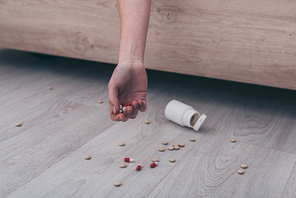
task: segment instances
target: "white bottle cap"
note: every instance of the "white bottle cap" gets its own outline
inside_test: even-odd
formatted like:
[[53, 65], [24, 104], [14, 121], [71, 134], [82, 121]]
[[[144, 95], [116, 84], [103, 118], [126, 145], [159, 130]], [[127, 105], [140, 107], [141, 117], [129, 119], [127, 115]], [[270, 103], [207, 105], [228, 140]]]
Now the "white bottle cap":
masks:
[[200, 127], [204, 121], [207, 117], [205, 114], [202, 114], [196, 123], [193, 127], [194, 130], [197, 131], [198, 131]]

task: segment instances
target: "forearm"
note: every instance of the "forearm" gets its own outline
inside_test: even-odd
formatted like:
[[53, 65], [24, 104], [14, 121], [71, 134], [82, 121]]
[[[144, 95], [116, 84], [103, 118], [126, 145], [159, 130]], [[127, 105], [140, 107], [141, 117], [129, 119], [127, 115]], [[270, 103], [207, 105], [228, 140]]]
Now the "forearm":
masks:
[[146, 42], [147, 33], [149, 22], [150, 10], [151, 0], [118, 0], [118, 4], [120, 17], [120, 40], [119, 59], [119, 63], [129, 61], [135, 61], [143, 63], [144, 59], [144, 55]]

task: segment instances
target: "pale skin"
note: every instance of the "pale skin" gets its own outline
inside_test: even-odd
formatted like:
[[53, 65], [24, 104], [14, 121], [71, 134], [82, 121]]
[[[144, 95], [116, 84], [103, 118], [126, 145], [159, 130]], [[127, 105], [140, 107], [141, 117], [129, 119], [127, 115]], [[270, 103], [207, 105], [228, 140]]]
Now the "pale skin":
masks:
[[[113, 73], [108, 85], [109, 110], [111, 119], [115, 121], [125, 121], [136, 118], [138, 114], [138, 111], [144, 112], [147, 107], [146, 99], [147, 85], [148, 84], [146, 71], [144, 64], [144, 55], [149, 21], [151, 0], [118, 0], [118, 4], [120, 19], [120, 44], [118, 64]], [[123, 104], [131, 102], [132, 106], [128, 106], [123, 113], [119, 113], [120, 105]]]

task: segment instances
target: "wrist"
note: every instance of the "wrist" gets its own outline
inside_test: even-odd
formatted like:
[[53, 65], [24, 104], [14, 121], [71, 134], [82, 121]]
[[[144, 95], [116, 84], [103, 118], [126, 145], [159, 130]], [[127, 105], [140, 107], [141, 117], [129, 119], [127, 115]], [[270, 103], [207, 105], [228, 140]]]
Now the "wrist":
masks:
[[128, 65], [132, 66], [133, 65], [138, 66], [142, 66], [144, 65], [143, 60], [144, 59], [138, 58], [119, 58], [118, 65]]

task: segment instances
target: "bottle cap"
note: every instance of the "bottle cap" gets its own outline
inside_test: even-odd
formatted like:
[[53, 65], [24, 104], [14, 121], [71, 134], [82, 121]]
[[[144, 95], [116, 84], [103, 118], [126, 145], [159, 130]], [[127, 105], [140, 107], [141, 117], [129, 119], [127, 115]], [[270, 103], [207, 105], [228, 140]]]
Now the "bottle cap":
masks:
[[193, 127], [194, 130], [197, 131], [198, 131], [200, 127], [204, 121], [207, 117], [205, 114], [202, 114], [196, 123]]

